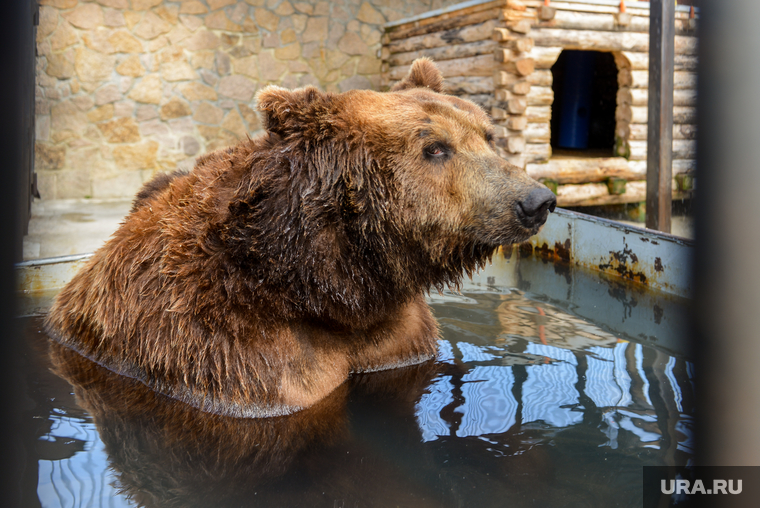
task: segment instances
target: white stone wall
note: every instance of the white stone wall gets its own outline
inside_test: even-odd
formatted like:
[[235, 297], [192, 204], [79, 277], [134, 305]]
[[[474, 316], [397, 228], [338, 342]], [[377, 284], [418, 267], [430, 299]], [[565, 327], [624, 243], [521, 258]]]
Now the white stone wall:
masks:
[[288, 0], [200, 0], [169, 1], [155, 0], [41, 0], [37, 41], [36, 170], [42, 199], [129, 197], [157, 172], [192, 167], [197, 155], [231, 144], [261, 129], [253, 100], [256, 91], [270, 83], [292, 88], [311, 84], [328, 91], [343, 91], [356, 88], [380, 89], [380, 62], [378, 54], [384, 23], [456, 3], [449, 0], [353, 0], [292, 2]]

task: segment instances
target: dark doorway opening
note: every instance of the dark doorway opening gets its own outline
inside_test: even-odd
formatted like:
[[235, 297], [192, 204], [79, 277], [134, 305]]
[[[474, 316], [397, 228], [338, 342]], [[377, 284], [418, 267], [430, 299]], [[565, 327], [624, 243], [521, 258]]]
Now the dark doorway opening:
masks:
[[618, 71], [612, 53], [594, 51], [564, 50], [552, 68], [554, 100], [551, 121], [551, 144], [553, 153], [558, 155], [563, 154], [591, 157], [610, 157], [614, 155], [616, 121], [615, 116], [618, 86], [617, 75]]

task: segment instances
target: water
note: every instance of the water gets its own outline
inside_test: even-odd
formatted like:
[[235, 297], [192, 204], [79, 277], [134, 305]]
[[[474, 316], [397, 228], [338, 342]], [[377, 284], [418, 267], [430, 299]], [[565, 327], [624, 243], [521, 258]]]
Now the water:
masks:
[[150, 392], [141, 384], [115, 375], [58, 346], [50, 347], [37, 318], [26, 318], [26, 365], [28, 392], [25, 445], [31, 462], [37, 461], [36, 478], [25, 477], [27, 506], [51, 507], [187, 506], [192, 507], [284, 506], [369, 507], [642, 506], [641, 477], [643, 465], [684, 465], [693, 459], [694, 369], [682, 342], [686, 302], [612, 280], [531, 259], [502, 260], [463, 288], [463, 294], [432, 295], [430, 300], [442, 328], [439, 362], [418, 367], [355, 377], [314, 408], [282, 419], [238, 420], [207, 415]]

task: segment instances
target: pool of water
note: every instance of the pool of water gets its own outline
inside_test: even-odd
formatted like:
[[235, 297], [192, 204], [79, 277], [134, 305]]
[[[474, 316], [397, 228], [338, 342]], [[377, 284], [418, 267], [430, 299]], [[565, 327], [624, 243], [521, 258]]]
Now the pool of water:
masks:
[[288, 417], [257, 420], [240, 420], [205, 414], [156, 394], [135, 381], [118, 376], [49, 341], [40, 328], [41, 317], [23, 317], [26, 335], [24, 359], [27, 390], [24, 443], [31, 465], [24, 480], [26, 505], [47, 507], [120, 506], [182, 507], [301, 506], [352, 507], [642, 506], [641, 477], [644, 465], [684, 465], [692, 461], [694, 415], [693, 366], [683, 342], [687, 301], [596, 275], [515, 255], [508, 259], [498, 256], [495, 265], [464, 286], [461, 293], [432, 294], [429, 300], [441, 325], [439, 361], [416, 367], [354, 377], [315, 407]]

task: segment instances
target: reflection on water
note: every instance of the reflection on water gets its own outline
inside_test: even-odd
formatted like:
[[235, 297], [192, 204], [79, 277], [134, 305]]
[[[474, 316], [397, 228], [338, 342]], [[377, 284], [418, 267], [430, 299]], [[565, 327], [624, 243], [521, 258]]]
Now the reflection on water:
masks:
[[654, 340], [651, 322], [639, 325], [648, 332], [638, 343], [635, 313], [625, 312], [624, 332], [591, 322], [533, 286], [532, 292], [522, 289], [470, 286], [463, 295], [447, 294], [430, 298], [442, 330], [438, 362], [398, 371], [357, 376], [316, 407], [288, 417], [259, 420], [240, 420], [208, 415], [148, 391], [142, 384], [112, 374], [58, 345], [49, 352], [37, 320], [29, 320], [30, 384], [33, 460], [37, 461], [35, 496], [43, 507], [105, 506], [485, 506], [641, 506], [641, 465], [687, 464], [693, 454], [694, 368], [686, 355]]
[[[460, 362], [465, 368], [460, 376], [437, 376], [416, 406], [416, 414], [423, 440], [432, 441], [443, 437], [485, 436], [504, 433], [514, 426], [539, 425], [561, 430], [573, 426], [596, 421], [601, 447], [634, 449], [643, 448], [661, 450], [663, 458], [671, 460], [675, 449], [692, 455], [692, 405], [684, 406], [685, 395], [692, 401], [693, 366], [690, 362], [617, 337], [589, 323], [542, 302], [529, 300], [519, 291], [500, 293], [469, 294], [466, 299], [449, 297], [450, 302], [436, 306], [443, 331], [440, 360], [444, 362]], [[447, 423], [441, 416], [446, 408], [462, 415], [461, 420]], [[482, 308], [493, 308], [493, 315], [486, 321]], [[667, 425], [675, 425], [675, 433], [670, 432]], [[654, 393], [649, 389], [654, 385], [659, 389]], [[658, 419], [658, 407], [663, 418]]]

